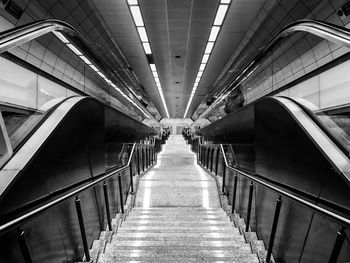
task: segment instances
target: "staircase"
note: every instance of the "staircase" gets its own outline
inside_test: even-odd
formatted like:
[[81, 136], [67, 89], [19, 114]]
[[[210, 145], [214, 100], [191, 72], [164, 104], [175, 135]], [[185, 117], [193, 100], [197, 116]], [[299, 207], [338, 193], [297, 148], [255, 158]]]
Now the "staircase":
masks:
[[106, 243], [104, 252], [99, 254], [98, 263], [126, 262], [201, 262], [221, 261], [220, 262], [258, 263], [258, 257], [252, 253], [250, 245], [246, 243], [244, 238], [233, 225], [229, 218], [223, 210], [219, 208], [210, 209], [196, 208], [172, 208], [153, 208], [149, 209], [135, 208], [131, 211], [128, 217]]
[[[257, 240], [256, 234], [252, 232], [244, 233], [244, 220], [237, 215], [228, 215], [225, 211], [230, 211], [225, 202], [220, 201], [215, 180], [196, 165], [194, 154], [189, 151], [189, 147], [181, 136], [170, 136], [161, 154], [158, 155], [158, 164], [144, 175], [137, 181], [138, 189], [137, 196], [131, 194], [127, 204], [126, 215], [122, 216], [118, 215], [113, 221], [113, 231], [102, 231], [99, 240], [94, 241], [91, 251], [92, 262], [97, 263], [128, 262], [218, 262], [257, 263], [262, 262], [264, 254], [258, 252], [264, 247], [262, 241]], [[224, 198], [220, 194], [220, 199]]]

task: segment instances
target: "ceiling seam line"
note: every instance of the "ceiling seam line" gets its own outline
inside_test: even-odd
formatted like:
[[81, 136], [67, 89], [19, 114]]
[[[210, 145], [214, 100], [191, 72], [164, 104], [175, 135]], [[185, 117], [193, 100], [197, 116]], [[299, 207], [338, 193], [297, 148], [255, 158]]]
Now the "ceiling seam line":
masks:
[[167, 29], [168, 44], [169, 54], [170, 73], [170, 77], [171, 83], [170, 87], [173, 84], [172, 67], [171, 68], [172, 63], [172, 59], [170, 45], [170, 35], [168, 13], [168, 1], [166, 0], [165, 3], [165, 10]]
[[[191, 29], [193, 12], [193, 0], [191, 0], [191, 10], [189, 22], [189, 28], [187, 36], [186, 50], [187, 52], [186, 51], [186, 56], [183, 75], [182, 81], [183, 85], [182, 84], [183, 90], [183, 92], [185, 88], [184, 85], [184, 81], [186, 72], [187, 64], [188, 66], [188, 61], [187, 57], [188, 59], [187, 53], [189, 49], [188, 46], [189, 48], [189, 42]], [[182, 115], [181, 113], [180, 116]], [[184, 109], [185, 111], [185, 108]]]

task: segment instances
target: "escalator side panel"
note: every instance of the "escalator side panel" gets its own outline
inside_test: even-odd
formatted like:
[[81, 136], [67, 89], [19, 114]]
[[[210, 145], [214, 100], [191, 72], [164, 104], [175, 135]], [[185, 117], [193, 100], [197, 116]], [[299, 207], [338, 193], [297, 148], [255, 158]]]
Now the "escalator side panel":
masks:
[[210, 125], [203, 128], [198, 131], [197, 134], [204, 137], [206, 141], [212, 141], [215, 143], [219, 143], [232, 144], [239, 167], [240, 167], [249, 171], [254, 172], [255, 166], [255, 160], [254, 143], [255, 139], [254, 128], [254, 109], [253, 105], [248, 105], [248, 106], [233, 113], [222, 119], [215, 122], [215, 125]]
[[[74, 183], [80, 183], [85, 179], [87, 184], [96, 176], [104, 172], [106, 168], [106, 145], [110, 143], [133, 142], [138, 139], [145, 139], [156, 132], [153, 129], [91, 98], [85, 98], [72, 106], [69, 111], [65, 112], [64, 118], [55, 122], [56, 127], [50, 134], [45, 141], [40, 141], [41, 145], [32, 158], [23, 168], [11, 185], [4, 194], [0, 202], [0, 220], [5, 221], [18, 216], [25, 211], [31, 210], [40, 205], [50, 200], [50, 194], [61, 189], [68, 191], [66, 187], [71, 187], [69, 191], [77, 187]], [[82, 241], [77, 216], [74, 197], [51, 209], [37, 217], [20, 226], [26, 233], [27, 240], [34, 262], [71, 262], [80, 261], [83, 255]], [[79, 195], [89, 247], [98, 238], [100, 231], [106, 229], [106, 210], [103, 192], [102, 184], [99, 184], [80, 193]], [[0, 246], [3, 253], [0, 253], [0, 262], [23, 262], [17, 245], [16, 230], [0, 234]], [[109, 194], [110, 211], [114, 216], [120, 208], [119, 197], [118, 177], [114, 176], [106, 180], [107, 190]], [[129, 169], [122, 173], [123, 179], [124, 201], [130, 184]], [[113, 149], [113, 156], [120, 154], [120, 149]], [[118, 127], [112, 124], [118, 120]]]
[[0, 214], [1, 216], [21, 206], [57, 190], [105, 172], [104, 153], [104, 113], [103, 109], [96, 101], [85, 101], [84, 103], [80, 103], [71, 111], [66, 115], [64, 120], [57, 127], [31, 161], [25, 167], [12, 186], [3, 197], [0, 203], [1, 210]]
[[322, 183], [331, 172], [331, 166], [322, 154], [308, 137], [300, 126], [297, 125], [291, 114], [278, 104], [268, 100], [258, 102], [255, 106], [255, 133], [256, 139], [255, 143], [256, 163], [256, 173], [264, 176], [271, 180], [284, 184], [316, 197], [319, 195]]
[[[328, 219], [315, 214], [313, 218], [311, 228], [310, 226], [309, 234], [306, 241], [304, 250], [300, 262], [303, 263], [312, 263], [327, 262], [328, 259], [332, 252], [333, 247], [336, 240], [336, 233], [340, 230], [341, 226], [338, 224], [333, 222]], [[348, 241], [345, 241], [343, 244], [342, 249], [337, 262], [349, 262], [350, 256], [350, 245]], [[348, 236], [350, 232], [348, 228], [347, 234]]]
[[[298, 262], [299, 258], [303, 251], [303, 245], [312, 216], [312, 212], [301, 206], [287, 199], [283, 199], [275, 239], [273, 250], [274, 259], [278, 262]], [[278, 196], [264, 187], [257, 185], [255, 189], [256, 204], [255, 215], [259, 238], [265, 241], [263, 242], [267, 245], [269, 241], [275, 208], [276, 202]]]

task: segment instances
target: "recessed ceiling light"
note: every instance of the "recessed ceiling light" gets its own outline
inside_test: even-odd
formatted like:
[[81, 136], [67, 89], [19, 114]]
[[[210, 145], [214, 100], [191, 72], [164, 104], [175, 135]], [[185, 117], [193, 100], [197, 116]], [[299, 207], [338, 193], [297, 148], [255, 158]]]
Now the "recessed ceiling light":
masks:
[[203, 58], [201, 63], [203, 64], [207, 63], [209, 58], [209, 54], [205, 54], [204, 53]]
[[214, 25], [217, 26], [221, 26], [223, 22], [225, 16], [228, 8], [228, 5], [220, 5], [217, 11], [217, 13], [214, 21]]
[[206, 64], [202, 63], [204, 64], [201, 64], [199, 69], [200, 71], [204, 71]]
[[145, 28], [146, 27], [137, 27], [138, 32], [141, 40], [143, 42], [149, 42], [148, 39], [147, 34]]
[[69, 43], [69, 42], [66, 37], [65, 37], [59, 32], [53, 31], [53, 32], [56, 36], [57, 37], [64, 43], [66, 44]]
[[150, 64], [151, 71], [156, 71], [156, 68], [155, 64]]
[[67, 45], [76, 55], [80, 56], [84, 55], [72, 44], [67, 44]]
[[144, 50], [146, 54], [152, 54], [150, 46], [151, 45], [147, 42], [143, 43], [142, 42], [144, 49]]
[[136, 0], [128, 0], [128, 4], [131, 5], [137, 5], [138, 3], [138, 1]]
[[209, 40], [207, 41], [212, 41], [212, 42], [216, 41], [216, 39], [220, 30], [220, 26], [213, 26], [211, 30], [210, 37], [209, 35]]
[[144, 24], [141, 13], [139, 6], [130, 6], [130, 8], [134, 21], [134, 22], [137, 27], [141, 26], [142, 28], [144, 25]]
[[210, 54], [213, 48], [214, 44], [214, 42], [208, 42], [206, 47], [205, 52], [206, 54]]

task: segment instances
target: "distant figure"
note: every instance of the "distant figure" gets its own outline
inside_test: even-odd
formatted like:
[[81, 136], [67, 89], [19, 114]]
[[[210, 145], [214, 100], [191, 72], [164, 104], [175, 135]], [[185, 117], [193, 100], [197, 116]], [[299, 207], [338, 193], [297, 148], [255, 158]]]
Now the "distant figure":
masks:
[[243, 107], [245, 99], [240, 85], [235, 89], [227, 96], [225, 105], [224, 110], [226, 114], [229, 114], [242, 107]]

